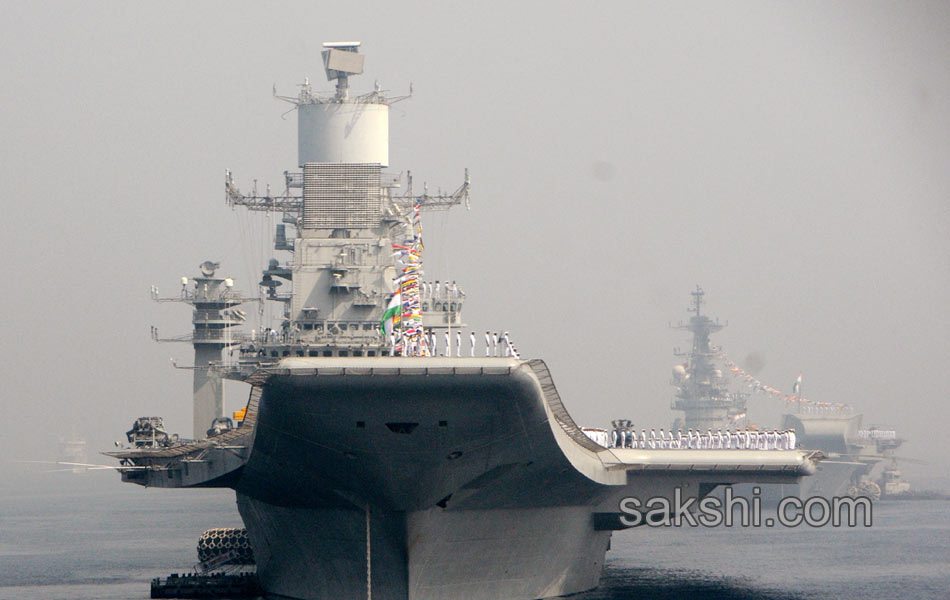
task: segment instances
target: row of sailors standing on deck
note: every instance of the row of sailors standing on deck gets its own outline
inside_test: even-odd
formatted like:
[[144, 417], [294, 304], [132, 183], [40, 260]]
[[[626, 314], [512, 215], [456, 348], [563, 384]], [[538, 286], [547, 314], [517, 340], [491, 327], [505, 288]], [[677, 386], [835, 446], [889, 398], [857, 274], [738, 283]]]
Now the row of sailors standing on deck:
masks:
[[721, 431], [713, 432], [709, 430], [704, 434], [690, 429], [685, 433], [679, 430], [674, 434], [671, 430], [668, 434], [661, 428], [658, 435], [653, 428], [648, 435], [644, 429], [639, 435], [632, 428], [618, 429], [613, 430], [611, 440], [613, 447], [647, 449], [740, 449], [763, 450], [789, 450], [797, 447], [795, 430], [773, 431], [743, 430], [737, 431]]
[[[520, 359], [520, 354], [511, 340], [508, 330], [501, 333], [485, 331], [485, 357], [512, 357]], [[441, 356], [452, 357], [453, 353], [451, 332], [447, 329], [444, 333], [444, 346], [440, 349], [439, 338], [434, 330], [430, 329], [424, 334], [429, 356]], [[455, 357], [462, 357], [462, 331], [455, 331]], [[476, 357], [476, 335], [473, 330], [470, 334], [470, 357]], [[397, 341], [396, 333], [390, 333], [390, 356], [394, 355]], [[418, 348], [414, 346], [406, 352], [413, 356], [417, 355]]]

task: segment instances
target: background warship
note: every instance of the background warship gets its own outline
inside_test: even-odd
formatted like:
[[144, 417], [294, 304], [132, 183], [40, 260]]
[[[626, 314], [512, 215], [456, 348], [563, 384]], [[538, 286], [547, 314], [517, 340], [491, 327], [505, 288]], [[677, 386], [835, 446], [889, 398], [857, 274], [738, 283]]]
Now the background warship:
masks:
[[[789, 411], [782, 415], [780, 429], [795, 429], [801, 447], [820, 450], [824, 456], [815, 475], [795, 483], [763, 486], [763, 499], [775, 502], [791, 494], [804, 498], [813, 496], [831, 497], [845, 495], [880, 498], [885, 487], [891, 496], [907, 491], [906, 482], [902, 482], [893, 452], [902, 442], [894, 430], [875, 426], [861, 429], [863, 414], [854, 412], [853, 407], [834, 403], [808, 401], [802, 394], [800, 376], [791, 395], [761, 383], [728, 358], [710, 339], [711, 334], [721, 330], [724, 325], [703, 313], [704, 291], [698, 286], [692, 293], [689, 323], [679, 323], [675, 328], [691, 333], [692, 342], [690, 352], [673, 352], [685, 361], [674, 366], [671, 384], [675, 387], [671, 408], [684, 414], [673, 421], [673, 429], [732, 430], [749, 422], [747, 408], [750, 393], [731, 390], [730, 380], [723, 369], [746, 385], [752, 393], [760, 393], [773, 400], [784, 400]], [[891, 463], [876, 482], [871, 475], [871, 470], [885, 458]], [[749, 486], [738, 486], [737, 493], [751, 493]]]
[[[334, 95], [318, 96], [306, 82], [297, 97], [284, 97], [297, 111], [299, 172], [285, 172], [286, 190], [282, 195], [241, 194], [228, 172], [225, 188], [229, 204], [283, 215], [275, 234], [275, 249], [292, 252], [291, 262], [269, 261], [260, 284], [267, 298], [283, 308], [283, 323], [276, 329], [240, 331], [245, 316], [237, 306], [251, 299], [236, 293], [232, 279], [215, 275], [220, 265], [206, 261], [198, 278], [183, 278], [180, 296], [156, 300], [182, 301], [194, 306], [194, 333], [174, 339], [194, 343], [194, 440], [175, 439], [154, 416], [140, 419], [128, 434], [130, 446], [114, 452], [124, 481], [146, 486], [177, 488], [218, 487], [233, 488], [246, 530], [222, 537], [248, 541], [263, 591], [290, 598], [543, 598], [596, 587], [612, 531], [625, 528], [617, 505], [623, 497], [701, 497], [719, 485], [746, 482], [793, 483], [816, 468], [813, 456], [798, 450], [664, 450], [606, 447], [591, 440], [571, 419], [543, 360], [523, 360], [507, 333], [462, 334], [461, 311], [466, 295], [457, 284], [423, 281], [421, 212], [468, 203], [469, 177], [453, 194], [412, 195], [411, 178], [388, 172], [388, 108], [394, 101], [380, 89], [355, 97], [349, 94], [348, 77], [363, 72], [358, 42], [324, 44], [323, 60], [328, 80], [337, 81]], [[224, 414], [220, 377], [249, 384], [248, 404], [230, 418]]]

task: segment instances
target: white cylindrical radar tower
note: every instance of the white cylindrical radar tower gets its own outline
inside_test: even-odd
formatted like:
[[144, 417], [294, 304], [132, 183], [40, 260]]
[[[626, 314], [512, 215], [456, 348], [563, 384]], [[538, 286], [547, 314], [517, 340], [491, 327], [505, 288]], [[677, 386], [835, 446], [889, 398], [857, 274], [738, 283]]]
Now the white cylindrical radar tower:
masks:
[[332, 98], [317, 98], [310, 95], [307, 88], [298, 101], [298, 160], [300, 166], [310, 163], [375, 163], [387, 168], [388, 160], [389, 106], [384, 98], [376, 93], [350, 99], [348, 91], [348, 76], [362, 73], [364, 57], [358, 53], [359, 42], [324, 43], [323, 59], [328, 81], [337, 80], [336, 95]]
[[389, 106], [381, 103], [364, 103], [345, 100], [339, 103], [317, 104], [301, 104], [298, 108], [298, 157], [300, 166], [309, 163], [377, 163], [384, 167], [388, 166], [389, 159], [388, 148]]

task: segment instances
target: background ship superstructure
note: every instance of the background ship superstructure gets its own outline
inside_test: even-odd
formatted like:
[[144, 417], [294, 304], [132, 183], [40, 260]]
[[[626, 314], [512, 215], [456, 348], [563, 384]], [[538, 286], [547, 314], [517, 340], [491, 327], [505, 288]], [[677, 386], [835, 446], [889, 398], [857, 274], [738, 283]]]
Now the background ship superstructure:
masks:
[[720, 330], [724, 326], [703, 313], [704, 292], [698, 288], [691, 293], [693, 301], [689, 310], [692, 314], [688, 324], [679, 323], [676, 329], [690, 331], [692, 339], [691, 350], [686, 353], [676, 351], [677, 356], [685, 358], [685, 362], [673, 367], [673, 381], [676, 391], [670, 408], [684, 413], [684, 417], [674, 420], [673, 430], [697, 429], [703, 431], [727, 428], [736, 428], [736, 423], [746, 417], [747, 394], [729, 391], [728, 380], [717, 363], [717, 352], [710, 339], [710, 335]]
[[[848, 405], [834, 402], [813, 402], [803, 396], [801, 375], [794, 384], [790, 395], [759, 381], [726, 356], [721, 348], [711, 342], [710, 336], [724, 326], [701, 313], [705, 294], [697, 285], [689, 311], [692, 315], [688, 324], [679, 323], [676, 328], [690, 333], [692, 343], [690, 352], [674, 352], [685, 361], [674, 366], [672, 383], [675, 387], [671, 408], [684, 413], [673, 421], [673, 429], [697, 428], [702, 431], [733, 430], [751, 424], [760, 428], [768, 425], [752, 421], [747, 413], [750, 394], [759, 402], [785, 402], [786, 412], [782, 415], [779, 430], [795, 430], [800, 447], [821, 450], [826, 458], [819, 466], [817, 475], [792, 485], [765, 486], [766, 498], [775, 502], [788, 495], [833, 497], [847, 494], [880, 498], [884, 481], [890, 481], [893, 495], [906, 490], [900, 479], [893, 452], [903, 442], [892, 429], [874, 427], [862, 429], [863, 416]], [[885, 458], [890, 461], [886, 471], [876, 482], [871, 470]], [[749, 493], [749, 489], [740, 486], [741, 493]]]

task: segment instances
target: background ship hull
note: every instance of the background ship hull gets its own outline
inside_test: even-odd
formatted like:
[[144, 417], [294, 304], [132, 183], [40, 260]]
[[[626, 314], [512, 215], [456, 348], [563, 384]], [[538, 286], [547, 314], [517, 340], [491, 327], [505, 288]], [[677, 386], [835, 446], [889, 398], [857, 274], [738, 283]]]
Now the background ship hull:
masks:
[[[799, 481], [777, 484], [738, 484], [733, 486], [733, 497], [743, 497], [750, 499], [756, 496], [752, 490], [759, 488], [758, 496], [765, 507], [776, 507], [783, 498], [793, 496], [805, 500], [812, 497], [822, 497], [829, 500], [837, 496], [845, 496], [855, 475], [868, 470], [865, 464], [845, 459], [825, 459], [818, 463], [816, 473]], [[718, 489], [715, 494], [721, 498], [724, 497], [724, 489]]]

